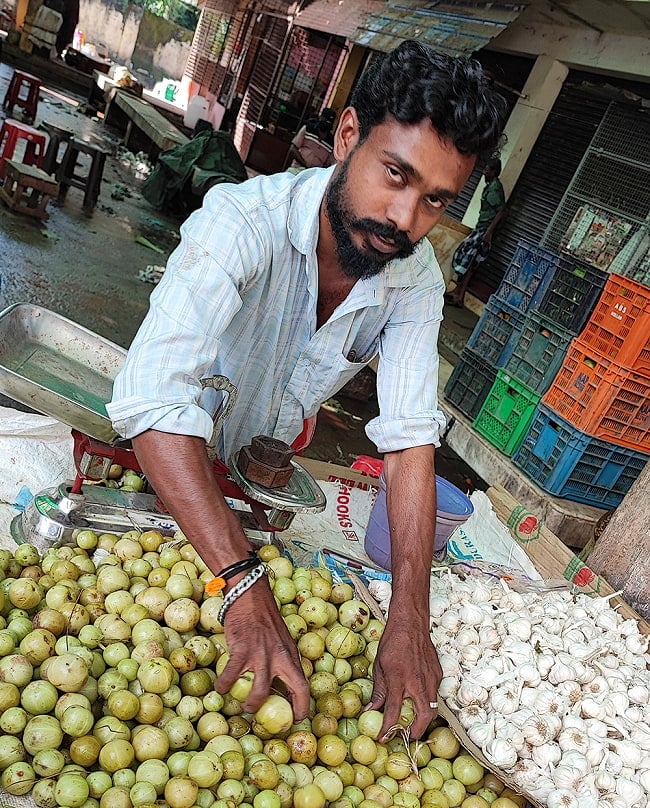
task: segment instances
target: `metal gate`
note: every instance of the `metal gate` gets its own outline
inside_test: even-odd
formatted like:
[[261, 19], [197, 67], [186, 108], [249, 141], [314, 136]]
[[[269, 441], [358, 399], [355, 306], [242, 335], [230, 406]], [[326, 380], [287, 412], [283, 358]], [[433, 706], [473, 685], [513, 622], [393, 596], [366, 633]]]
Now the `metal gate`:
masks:
[[471, 285], [473, 293], [484, 301], [498, 287], [513, 256], [519, 239], [524, 239], [539, 244], [571, 181], [606, 111], [609, 100], [591, 92], [582, 82], [594, 77], [570, 72], [513, 191], [508, 202], [508, 214], [494, 238], [492, 250], [479, 275]]

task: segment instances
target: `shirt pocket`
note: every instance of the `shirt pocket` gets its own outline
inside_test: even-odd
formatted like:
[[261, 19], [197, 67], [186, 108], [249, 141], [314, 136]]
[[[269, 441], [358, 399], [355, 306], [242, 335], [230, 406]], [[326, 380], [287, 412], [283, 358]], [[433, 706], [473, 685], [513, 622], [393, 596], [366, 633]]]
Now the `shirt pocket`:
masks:
[[364, 361], [352, 361], [346, 356], [339, 354], [335, 357], [328, 364], [318, 363], [311, 364], [300, 373], [294, 374], [288, 390], [302, 405], [306, 417], [316, 414], [322, 403], [333, 396], [362, 369], [366, 366], [377, 352], [368, 353]]

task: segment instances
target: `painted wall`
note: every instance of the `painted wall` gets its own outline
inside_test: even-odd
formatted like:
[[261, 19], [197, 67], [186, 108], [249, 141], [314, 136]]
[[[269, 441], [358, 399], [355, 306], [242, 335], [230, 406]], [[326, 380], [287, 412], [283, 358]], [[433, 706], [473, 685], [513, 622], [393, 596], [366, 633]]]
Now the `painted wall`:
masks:
[[95, 44], [99, 53], [106, 52], [109, 57], [120, 64], [130, 66], [130, 61], [136, 44], [140, 22], [144, 12], [142, 8], [129, 4], [123, 7], [121, 3], [108, 0], [80, 0], [79, 29], [84, 32], [86, 42]]
[[193, 32], [179, 26], [148, 11], [144, 11], [140, 24], [132, 59], [134, 68], [144, 69], [154, 76], [155, 80], [166, 78], [181, 79], [189, 56], [193, 36]]
[[79, 28], [84, 32], [86, 42], [95, 44], [99, 53], [105, 53], [113, 60], [134, 70], [145, 70], [153, 76], [152, 84], [164, 78], [181, 79], [189, 53], [193, 32], [152, 14], [140, 7], [130, 4], [124, 5], [118, 0], [80, 0]]

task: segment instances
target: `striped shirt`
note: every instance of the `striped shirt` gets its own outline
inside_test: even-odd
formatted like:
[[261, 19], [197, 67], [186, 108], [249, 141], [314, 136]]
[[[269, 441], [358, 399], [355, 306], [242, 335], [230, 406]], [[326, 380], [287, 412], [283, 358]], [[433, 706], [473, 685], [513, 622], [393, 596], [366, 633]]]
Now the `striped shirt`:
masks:
[[378, 276], [358, 281], [327, 322], [317, 330], [318, 266], [316, 252], [319, 229], [319, 208], [333, 169], [313, 168], [295, 175], [288, 173], [257, 177], [239, 185], [221, 184], [208, 191], [204, 205], [181, 226], [181, 242], [170, 257], [163, 277], [151, 295], [150, 309], [129, 350], [125, 365], [116, 379], [108, 411], [117, 432], [129, 439], [149, 429], [210, 439], [213, 429], [211, 413], [219, 402], [214, 391], [202, 391], [200, 379], [217, 373], [227, 376], [239, 390], [217, 445], [217, 455], [226, 460], [255, 435], [268, 435], [291, 443], [302, 430], [303, 420], [316, 414], [320, 406], [379, 354], [377, 386], [380, 414], [366, 425], [366, 432], [381, 453], [438, 442], [444, 419], [437, 402], [438, 353], [437, 342], [445, 284], [428, 239], [424, 239], [410, 258], [392, 261]]

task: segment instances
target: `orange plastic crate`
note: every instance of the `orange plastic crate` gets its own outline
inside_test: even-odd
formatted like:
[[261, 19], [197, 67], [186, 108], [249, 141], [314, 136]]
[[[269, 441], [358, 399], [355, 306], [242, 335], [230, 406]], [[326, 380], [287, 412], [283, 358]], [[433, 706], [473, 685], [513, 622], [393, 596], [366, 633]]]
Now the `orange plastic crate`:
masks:
[[639, 371], [650, 373], [650, 288], [629, 278], [612, 274], [607, 281], [600, 297], [582, 332], [578, 335], [581, 341], [602, 355], [622, 366]]
[[614, 443], [642, 452], [650, 452], [650, 375], [623, 366], [598, 353], [578, 337], [571, 342], [565, 360], [551, 386], [542, 398], [542, 402], [579, 430], [590, 436], [604, 438]]

